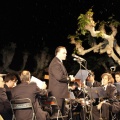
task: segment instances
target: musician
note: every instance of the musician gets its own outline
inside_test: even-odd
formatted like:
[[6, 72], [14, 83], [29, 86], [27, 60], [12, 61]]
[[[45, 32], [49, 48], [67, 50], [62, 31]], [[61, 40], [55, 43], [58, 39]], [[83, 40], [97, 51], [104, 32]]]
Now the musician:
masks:
[[101, 83], [95, 80], [95, 75], [93, 71], [90, 71], [87, 78], [86, 85], [90, 87], [97, 87], [101, 86]]
[[[115, 84], [116, 86], [119, 85], [120, 87], [120, 71], [117, 71], [115, 74], [115, 80], [116, 80]], [[118, 91], [117, 96], [119, 100], [120, 98], [120, 90], [118, 88]]]
[[11, 99], [11, 89], [16, 86], [17, 82], [17, 78], [15, 74], [11, 73], [8, 73], [4, 78], [4, 83], [5, 81], [4, 88], [6, 89], [6, 93], [9, 100]]
[[[89, 72], [86, 83], [87, 86], [92, 88], [93, 87], [100, 87], [101, 85], [101, 83], [95, 80], [95, 75], [93, 71], [89, 71]], [[96, 109], [96, 106], [94, 109], [94, 105], [95, 107], [99, 102], [99, 98], [94, 99], [96, 98], [93, 99], [92, 97], [91, 103], [92, 101], [93, 113], [95, 108]], [[91, 98], [90, 97], [90, 99], [91, 99]], [[95, 110], [95, 111], [96, 111], [97, 110]]]
[[118, 72], [115, 72], [115, 78], [116, 82], [120, 84], [120, 71], [116, 71]]
[[12, 120], [12, 112], [11, 108], [10, 103], [7, 97], [5, 88], [4, 87], [4, 82], [2, 77], [0, 77], [0, 113], [4, 120]]
[[73, 82], [75, 83], [70, 83], [69, 90], [70, 92], [71, 90], [74, 94], [76, 99], [79, 98], [83, 98], [84, 96], [83, 90], [82, 89], [78, 84], [77, 82]]
[[86, 112], [87, 108], [88, 103], [89, 105], [89, 99], [88, 101], [89, 97], [86, 92], [83, 88], [82, 82], [81, 85], [79, 82], [79, 84], [76, 82], [73, 83], [71, 83], [69, 89], [70, 91], [74, 93], [75, 98], [76, 99], [71, 101], [73, 101], [72, 104], [72, 112], [74, 113], [75, 112], [79, 112], [79, 115], [75, 116], [80, 120], [85, 120], [87, 116], [87, 112], [86, 114], [87, 110]]
[[[106, 120], [109, 120], [109, 112], [112, 112], [112, 103], [117, 100], [116, 99], [117, 90], [115, 86], [114, 84], [113, 86], [114, 80], [111, 74], [109, 73], [104, 73], [101, 75], [102, 81], [101, 82], [103, 86], [103, 88], [106, 94], [106, 98], [105, 98], [102, 100], [101, 101], [97, 106], [98, 111], [99, 110], [102, 110], [102, 114], [101, 112], [102, 115], [102, 118]], [[98, 118], [101, 116], [95, 116], [97, 115], [93, 114], [94, 120], [100, 119]]]
[[[42, 90], [35, 84], [37, 83], [32, 82], [31, 84], [30, 81], [31, 75], [29, 71], [25, 70], [23, 70], [20, 75], [21, 83], [13, 88], [11, 92], [12, 92], [12, 99], [16, 99], [27, 98], [31, 99], [32, 102], [34, 107], [37, 120], [49, 120], [49, 116], [48, 113], [42, 110], [38, 102], [38, 99], [35, 97], [38, 95], [43, 96], [48, 94], [46, 90]], [[19, 111], [19, 110], [15, 112], [17, 119], [18, 120], [24, 120], [31, 119], [32, 115], [31, 111], [27, 110], [23, 111], [25, 110]]]

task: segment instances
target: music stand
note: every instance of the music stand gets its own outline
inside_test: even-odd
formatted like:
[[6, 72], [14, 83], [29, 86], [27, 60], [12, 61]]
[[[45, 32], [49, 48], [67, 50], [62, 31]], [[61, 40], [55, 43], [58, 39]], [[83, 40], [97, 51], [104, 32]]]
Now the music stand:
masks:
[[[86, 69], [82, 69], [78, 70], [78, 71], [75, 76], [75, 80], [78, 84], [79, 86], [81, 83], [85, 84], [86, 79], [88, 76], [89, 71]], [[85, 99], [85, 90], [83, 86], [82, 88], [84, 95], [84, 101]], [[83, 105], [83, 111], [85, 111], [85, 107]], [[84, 120], [86, 116], [85, 115], [84, 113]]]
[[93, 87], [92, 82], [90, 81], [86, 81], [86, 85], [89, 87]]
[[[91, 100], [95, 99], [96, 98], [100, 98], [98, 99], [103, 98], [105, 98], [107, 96], [105, 90], [104, 91], [103, 87], [88, 87], [84, 89], [88, 92], [87, 93]], [[92, 116], [92, 101], [91, 103], [91, 116]], [[101, 108], [100, 111], [100, 120], [102, 120], [101, 117]], [[92, 117], [91, 117], [91, 118], [92, 118]]]
[[76, 79], [82, 80], [80, 81], [83, 82], [83, 84], [88, 76], [88, 72], [89, 74], [88, 70], [85, 70], [81, 69], [76, 73], [75, 78]]
[[[75, 79], [77, 79], [75, 80], [78, 83], [79, 86], [81, 84], [81, 82], [85, 84], [86, 78], [88, 77], [88, 73], [90, 72], [88, 70], [81, 69], [76, 73], [76, 75], [75, 75]], [[85, 98], [85, 91], [84, 91], [84, 88], [83, 91], [84, 91], [84, 98]], [[76, 80], [77, 80], [77, 81]]]
[[105, 98], [107, 96], [105, 90], [101, 87], [87, 87], [86, 89], [87, 93], [91, 99], [98, 98]]
[[68, 120], [72, 120], [73, 119], [72, 108], [72, 100], [75, 100], [75, 96], [73, 92], [69, 91], [69, 104], [70, 102], [69, 107], [70, 119]]

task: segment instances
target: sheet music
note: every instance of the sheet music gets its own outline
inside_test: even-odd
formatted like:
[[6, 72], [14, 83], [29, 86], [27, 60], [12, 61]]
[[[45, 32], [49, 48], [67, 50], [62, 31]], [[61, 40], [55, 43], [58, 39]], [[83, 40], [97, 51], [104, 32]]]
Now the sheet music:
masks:
[[40, 89], [46, 89], [47, 86], [45, 82], [40, 80], [40, 79], [37, 78], [33, 76], [32, 75], [30, 83], [31, 82], [35, 82]]

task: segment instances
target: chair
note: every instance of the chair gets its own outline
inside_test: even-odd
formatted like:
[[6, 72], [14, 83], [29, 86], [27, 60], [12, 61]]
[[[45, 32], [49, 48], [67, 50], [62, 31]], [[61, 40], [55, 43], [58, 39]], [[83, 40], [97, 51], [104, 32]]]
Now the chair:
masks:
[[25, 98], [21, 99], [14, 99], [10, 100], [10, 102], [13, 114], [12, 120], [16, 120], [16, 117], [15, 112], [18, 110], [28, 110], [28, 109], [32, 111], [32, 116], [31, 120], [36, 120], [36, 117], [33, 105], [30, 99], [28, 98]]
[[120, 120], [120, 112], [116, 113], [114, 113], [110, 112], [110, 114], [111, 120]]
[[45, 100], [40, 100], [42, 105], [50, 106], [52, 109], [52, 113], [53, 111], [53, 110], [57, 108], [57, 115], [56, 116], [52, 116], [51, 115], [50, 120], [57, 119], [58, 120], [60, 118], [63, 120], [65, 120], [63, 119], [69, 116], [67, 115], [63, 116], [61, 112], [60, 108], [55, 97], [54, 96], [50, 96], [52, 97], [49, 97]]

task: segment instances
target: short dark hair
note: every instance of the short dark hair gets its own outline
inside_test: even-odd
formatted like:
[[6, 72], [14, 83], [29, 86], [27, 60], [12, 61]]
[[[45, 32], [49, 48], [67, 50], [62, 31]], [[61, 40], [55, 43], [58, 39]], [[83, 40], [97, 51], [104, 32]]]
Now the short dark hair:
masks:
[[13, 81], [13, 80], [17, 81], [17, 78], [15, 74], [13, 73], [9, 73], [4, 77], [4, 81], [7, 82], [11, 80]]
[[119, 75], [120, 77], [120, 71], [118, 71], [114, 73], [116, 74], [114, 75]]

